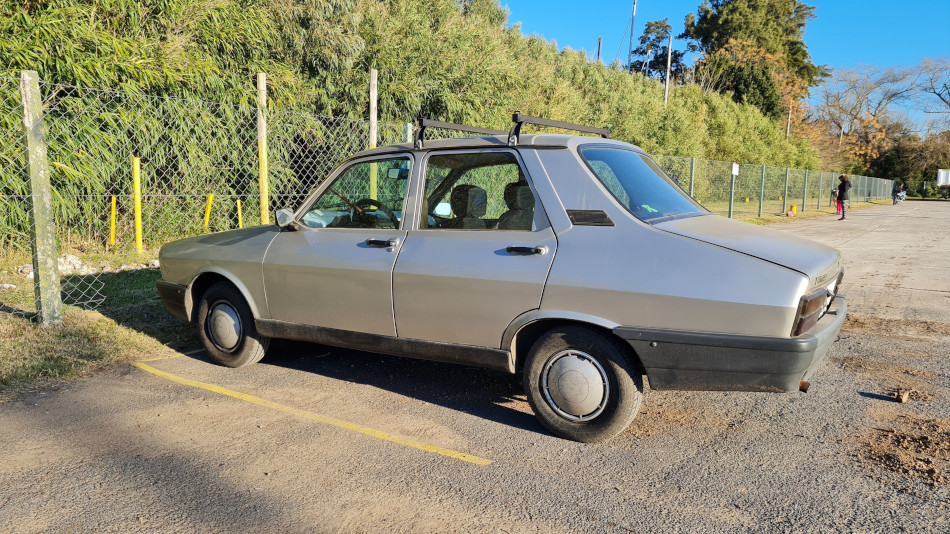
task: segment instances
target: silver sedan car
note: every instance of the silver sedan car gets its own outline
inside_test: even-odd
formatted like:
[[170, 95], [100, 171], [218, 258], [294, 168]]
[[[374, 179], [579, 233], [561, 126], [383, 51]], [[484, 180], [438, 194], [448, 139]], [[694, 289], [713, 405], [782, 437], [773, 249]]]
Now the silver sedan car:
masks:
[[[416, 143], [366, 150], [347, 159], [294, 211], [279, 210], [276, 224], [193, 237], [164, 245], [158, 291], [169, 313], [196, 323], [207, 353], [218, 363], [235, 368], [259, 361], [275, 337], [522, 373], [526, 395], [540, 422], [557, 436], [587, 442], [605, 440], [625, 430], [639, 411], [646, 377], [651, 389], [793, 391], [804, 388], [838, 334], [846, 315], [846, 300], [837, 294], [843, 274], [840, 253], [833, 248], [713, 214], [691, 199], [639, 147], [606, 138], [606, 131], [576, 127], [605, 137], [520, 134], [521, 125], [534, 119], [516, 114], [512, 132], [473, 131], [495, 135], [423, 142], [422, 129]], [[538, 119], [533, 123], [567, 128], [577, 126]]]

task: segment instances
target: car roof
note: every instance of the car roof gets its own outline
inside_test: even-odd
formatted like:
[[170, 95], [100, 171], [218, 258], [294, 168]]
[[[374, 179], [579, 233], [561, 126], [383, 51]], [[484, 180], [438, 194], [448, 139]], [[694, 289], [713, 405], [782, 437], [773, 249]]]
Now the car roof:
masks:
[[[422, 148], [417, 150], [412, 143], [395, 144], [361, 151], [351, 156], [348, 160], [361, 157], [391, 153], [413, 151], [424, 151], [467, 148], [498, 148], [507, 147], [507, 136], [485, 136], [481, 137], [470, 137], [426, 140]], [[515, 148], [574, 148], [586, 144], [610, 145], [644, 152], [638, 147], [628, 143], [616, 140], [585, 136], [549, 134], [524, 134], [519, 136], [518, 143]]]

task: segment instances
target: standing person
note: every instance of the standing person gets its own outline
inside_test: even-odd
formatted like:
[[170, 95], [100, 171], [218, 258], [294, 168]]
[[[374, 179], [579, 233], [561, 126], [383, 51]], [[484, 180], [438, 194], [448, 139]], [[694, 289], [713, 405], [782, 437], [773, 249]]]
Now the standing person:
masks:
[[849, 198], [849, 191], [852, 185], [846, 175], [841, 175], [839, 178], [839, 184], [837, 187], [837, 201], [841, 217], [837, 220], [846, 220], [846, 205]]
[[837, 188], [833, 187], [831, 191], [831, 200], [834, 205], [836, 209], [836, 213], [840, 213], [841, 211], [840, 205], [839, 205], [837, 201], [838, 199], [838, 193]]

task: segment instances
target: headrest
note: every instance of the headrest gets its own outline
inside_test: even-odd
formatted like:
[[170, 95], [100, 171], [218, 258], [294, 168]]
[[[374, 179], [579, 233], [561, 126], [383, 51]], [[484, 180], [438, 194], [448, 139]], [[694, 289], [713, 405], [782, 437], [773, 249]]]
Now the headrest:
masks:
[[456, 217], [472, 217], [479, 218], [485, 215], [487, 211], [487, 194], [485, 190], [480, 187], [473, 185], [459, 185], [452, 190], [450, 198], [450, 204], [453, 212]]
[[535, 204], [535, 200], [530, 188], [525, 182], [514, 182], [509, 184], [505, 187], [504, 194], [504, 199], [509, 210], [524, 210], [533, 209]]

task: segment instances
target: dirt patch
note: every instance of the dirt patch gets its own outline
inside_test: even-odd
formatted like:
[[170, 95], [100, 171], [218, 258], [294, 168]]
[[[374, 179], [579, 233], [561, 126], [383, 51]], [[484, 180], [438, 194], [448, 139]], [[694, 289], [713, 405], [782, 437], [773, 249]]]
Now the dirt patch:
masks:
[[845, 370], [860, 372], [882, 378], [917, 377], [922, 378], [929, 377], [933, 374], [927, 371], [891, 362], [878, 360], [866, 357], [851, 355], [831, 358], [831, 361], [838, 363]]
[[868, 467], [880, 467], [902, 476], [920, 479], [932, 485], [942, 485], [950, 482], [950, 421], [943, 419], [932, 419], [900, 414], [890, 426], [874, 428], [862, 439], [861, 446], [857, 456], [860, 463]]
[[638, 436], [648, 437], [667, 434], [677, 430], [717, 427], [725, 427], [721, 418], [709, 413], [698, 412], [693, 410], [657, 405], [648, 407], [643, 407], [626, 433]]
[[885, 338], [898, 339], [913, 339], [921, 337], [945, 337], [950, 336], [950, 323], [934, 321], [928, 321], [905, 319], [888, 319], [849, 313], [842, 328], [842, 332], [868, 332]]

